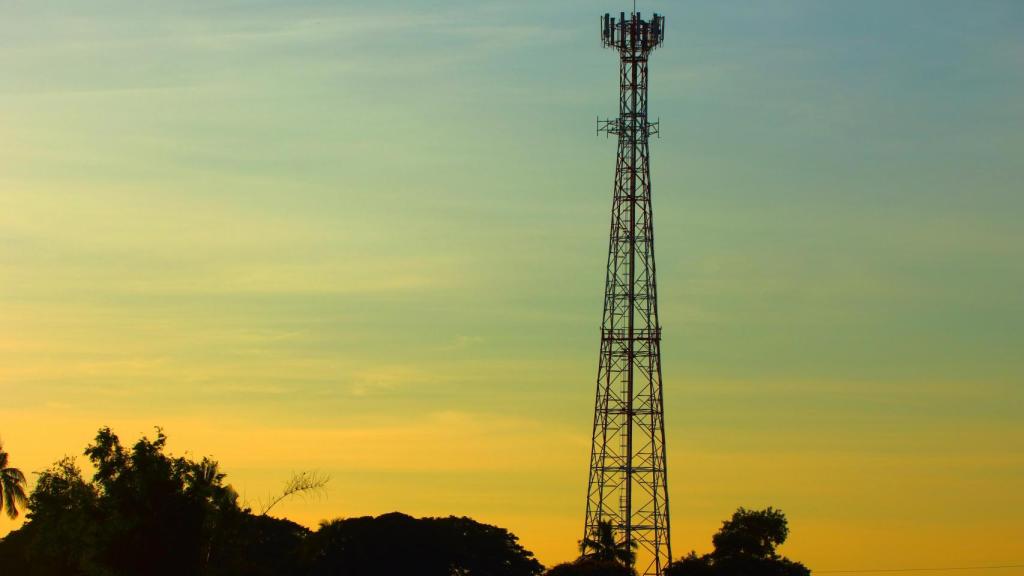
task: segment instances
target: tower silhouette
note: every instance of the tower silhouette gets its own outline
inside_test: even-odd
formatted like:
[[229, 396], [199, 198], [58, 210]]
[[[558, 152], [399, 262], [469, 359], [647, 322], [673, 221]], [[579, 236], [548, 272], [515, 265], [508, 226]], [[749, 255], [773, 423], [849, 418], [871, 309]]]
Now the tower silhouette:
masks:
[[632, 563], [640, 575], [659, 575], [671, 559], [660, 350], [661, 328], [658, 321], [648, 140], [659, 132], [659, 123], [647, 121], [648, 55], [664, 41], [664, 17], [656, 14], [647, 22], [635, 11], [628, 18], [621, 12], [618, 20], [606, 13], [601, 19], [602, 45], [616, 50], [620, 57], [619, 118], [597, 121], [598, 132], [617, 135], [618, 145], [614, 186], [588, 492], [584, 544], [597, 538], [602, 523], [609, 523], [620, 546], [635, 553]]

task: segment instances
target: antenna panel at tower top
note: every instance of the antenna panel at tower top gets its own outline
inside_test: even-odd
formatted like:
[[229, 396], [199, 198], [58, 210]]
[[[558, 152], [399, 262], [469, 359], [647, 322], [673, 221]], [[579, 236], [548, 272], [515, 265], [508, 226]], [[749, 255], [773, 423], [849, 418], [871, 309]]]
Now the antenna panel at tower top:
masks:
[[655, 13], [650, 20], [645, 21], [639, 13], [633, 13], [627, 18], [624, 12], [620, 12], [618, 19], [607, 13], [601, 17], [601, 30], [602, 44], [606, 47], [614, 48], [624, 52], [649, 52], [662, 44], [664, 39], [665, 17]]

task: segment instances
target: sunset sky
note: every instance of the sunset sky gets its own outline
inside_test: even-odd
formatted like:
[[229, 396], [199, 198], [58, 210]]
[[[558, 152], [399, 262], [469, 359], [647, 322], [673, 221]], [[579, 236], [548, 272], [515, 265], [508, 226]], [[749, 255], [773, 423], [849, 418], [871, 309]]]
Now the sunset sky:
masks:
[[[29, 473], [81, 449], [107, 424], [128, 443], [162, 425], [174, 452], [217, 458], [231, 483], [254, 506], [297, 469], [330, 473], [329, 491], [319, 500], [286, 502], [274, 511], [311, 527], [322, 519], [400, 511], [416, 515], [465, 515], [510, 529], [547, 565], [574, 557], [583, 522], [615, 144], [594, 134], [595, 118], [617, 115], [617, 54], [599, 47], [598, 17], [632, 5], [605, 1], [348, 2], [291, 0], [0, 1], [0, 435], [14, 465]], [[661, 120], [661, 139], [652, 142], [673, 553], [709, 552], [711, 535], [736, 507], [781, 507], [790, 519], [791, 538], [781, 551], [815, 570], [1024, 564], [1024, 3], [987, 1], [807, 2], [639, 2], [639, 11], [667, 15], [667, 42], [651, 59], [650, 111]], [[2, 517], [0, 535], [19, 525]]]

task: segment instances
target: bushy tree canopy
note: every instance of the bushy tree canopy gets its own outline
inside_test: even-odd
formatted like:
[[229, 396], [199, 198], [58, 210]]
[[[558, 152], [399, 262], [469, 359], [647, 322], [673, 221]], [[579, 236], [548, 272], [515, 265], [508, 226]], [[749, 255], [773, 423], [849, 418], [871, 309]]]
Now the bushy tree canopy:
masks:
[[28, 503], [28, 520], [14, 540], [24, 545], [20, 555], [32, 566], [28, 574], [167, 575], [210, 573], [214, 534], [227, 523], [228, 519], [241, 513], [234, 491], [224, 483], [216, 463], [208, 459], [197, 461], [165, 454], [166, 436], [158, 428], [155, 440], [143, 437], [128, 449], [109, 428], [102, 428], [84, 452], [96, 470], [90, 482], [86, 480], [72, 458], [64, 458], [40, 474]]
[[664, 572], [665, 576], [810, 576], [810, 571], [802, 564], [778, 555], [776, 548], [784, 543], [788, 536], [788, 523], [783, 512], [769, 507], [763, 510], [748, 510], [740, 507], [713, 537], [712, 541], [715, 548], [713, 552], [700, 556], [693, 552], [668, 566]]
[[313, 576], [353, 576], [367, 574], [404, 576], [410, 574], [425, 576], [477, 575], [484, 576], [535, 576], [543, 570], [541, 564], [519, 544], [516, 537], [504, 529], [484, 524], [462, 517], [416, 519], [401, 513], [391, 513], [375, 517], [365, 517], [333, 520], [322, 524], [319, 530], [310, 537], [307, 549], [312, 553], [309, 574]]
[[741, 507], [735, 512], [730, 520], [724, 521], [721, 529], [714, 535], [712, 540], [715, 550], [715, 555], [720, 558], [731, 557], [777, 558], [776, 547], [784, 543], [788, 536], [788, 524], [783, 512], [770, 507], [763, 510], [748, 510]]

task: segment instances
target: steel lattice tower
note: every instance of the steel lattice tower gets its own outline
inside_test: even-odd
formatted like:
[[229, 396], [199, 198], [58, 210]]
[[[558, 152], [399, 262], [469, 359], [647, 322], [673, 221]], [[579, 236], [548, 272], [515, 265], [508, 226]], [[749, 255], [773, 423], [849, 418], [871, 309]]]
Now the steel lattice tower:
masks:
[[648, 55], [663, 42], [664, 17], [656, 14], [647, 22], [635, 11], [628, 18], [621, 12], [618, 20], [605, 13], [601, 20], [602, 43], [620, 54], [620, 83], [619, 118], [598, 122], [598, 131], [617, 135], [618, 143], [595, 409], [585, 531], [584, 538], [595, 539], [601, 522], [611, 523], [616, 540], [635, 551], [634, 566], [640, 575], [659, 575], [671, 559], [660, 352], [660, 328], [657, 308], [648, 137], [658, 134], [659, 124], [647, 120]]

